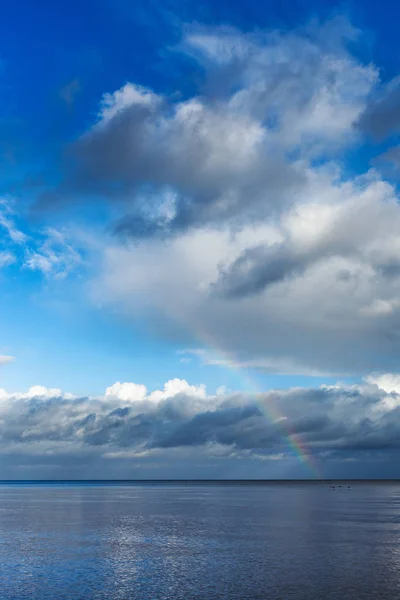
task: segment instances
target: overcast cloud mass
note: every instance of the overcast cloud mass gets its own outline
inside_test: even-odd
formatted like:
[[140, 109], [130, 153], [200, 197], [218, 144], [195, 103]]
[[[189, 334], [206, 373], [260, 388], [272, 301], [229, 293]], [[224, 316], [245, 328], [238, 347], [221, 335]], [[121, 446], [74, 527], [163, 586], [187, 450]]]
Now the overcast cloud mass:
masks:
[[[373, 370], [396, 370], [399, 347], [399, 235], [400, 216], [395, 187], [373, 169], [349, 179], [342, 166], [339, 154], [360, 141], [360, 125], [376, 107], [379, 84], [378, 68], [360, 62], [348, 52], [346, 42], [358, 34], [345, 20], [338, 19], [306, 31], [247, 35], [230, 28], [187, 28], [181, 47], [199, 61], [211, 82], [201, 95], [176, 103], [131, 83], [103, 97], [97, 123], [72, 146], [75, 168], [67, 171], [65, 186], [79, 195], [95, 191], [112, 202], [126, 202], [126, 214], [114, 225], [115, 241], [103, 248], [103, 267], [93, 284], [94, 296], [132, 314], [153, 305], [159, 327], [174, 318], [190, 330], [211, 337], [218, 348], [233, 354], [237, 361], [271, 362], [282, 372], [361, 374]], [[210, 84], [218, 77], [218, 90]]]
[[[153, 356], [153, 384], [115, 383], [104, 394], [72, 395], [36, 384], [25, 393], [0, 392], [0, 477], [155, 477], [355, 477], [398, 476], [395, 466], [400, 448], [400, 376], [400, 211], [397, 186], [399, 159], [400, 106], [399, 75], [385, 81], [380, 66], [357, 51], [364, 35], [345, 16], [279, 30], [180, 22], [179, 40], [162, 48], [164, 60], [190, 65], [191, 84], [171, 87], [133, 75], [96, 96], [78, 127], [63, 140], [51, 175], [33, 186], [24, 179], [24, 198], [8, 192], [0, 203], [0, 269], [5, 280], [27, 279], [33, 302], [61, 310], [68, 330], [73, 331], [73, 314], [80, 314], [77, 329], [97, 310], [103, 310], [122, 332], [140, 324], [151, 338], [174, 349], [177, 363], [193, 369], [193, 386], [171, 372], [167, 385], [158, 391], [163, 358]], [[274, 389], [207, 392], [207, 369], [220, 368], [261, 374], [320, 378], [318, 384]], [[66, 109], [73, 111], [85, 91], [85, 80], [75, 75], [57, 92]], [[105, 350], [93, 359], [99, 372], [113, 362], [113, 352], [92, 325], [93, 343], [86, 356]], [[19, 364], [9, 335], [0, 349], [1, 373]], [[70, 356], [79, 351], [82, 340], [78, 337], [57, 340]], [[9, 301], [10, 315], [19, 321], [18, 303]], [[74, 369], [66, 358], [65, 367], [74, 390]], [[41, 331], [53, 329], [53, 321], [38, 323]], [[14, 297], [28, 298], [22, 287]]]
[[[310, 477], [323, 476], [336, 476], [339, 464], [345, 477], [363, 474], [371, 468], [391, 476], [390, 463], [400, 450], [400, 388], [399, 377], [388, 376], [372, 378], [357, 387], [323, 386], [318, 389], [296, 389], [267, 392], [255, 395], [239, 393], [208, 395], [204, 386], [196, 387], [177, 379], [167, 382], [163, 389], [149, 393], [144, 385], [132, 383], [115, 383], [100, 397], [78, 397], [36, 385], [24, 393], [10, 394], [0, 389], [0, 449], [5, 460], [1, 468], [1, 477], [8, 477], [15, 469], [15, 462], [20, 461], [18, 472], [24, 476], [35, 461], [41, 477], [56, 477], [60, 469], [78, 476], [89, 467], [99, 477], [122, 472], [134, 477], [155, 473], [154, 477], [165, 477], [166, 472], [178, 477], [204, 477], [205, 464], [214, 462], [214, 476], [232, 472], [232, 463], [239, 463], [239, 473], [253, 463], [252, 468], [258, 476], [267, 469], [274, 477], [297, 476]], [[301, 467], [292, 447], [301, 441], [303, 449]]]

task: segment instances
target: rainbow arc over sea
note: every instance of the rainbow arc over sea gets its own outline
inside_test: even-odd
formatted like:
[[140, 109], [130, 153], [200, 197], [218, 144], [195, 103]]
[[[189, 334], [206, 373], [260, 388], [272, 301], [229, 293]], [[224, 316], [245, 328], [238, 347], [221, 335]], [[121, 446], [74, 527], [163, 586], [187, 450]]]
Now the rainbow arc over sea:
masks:
[[203, 345], [211, 350], [221, 361], [222, 365], [237, 376], [242, 386], [244, 385], [247, 392], [253, 395], [262, 413], [269, 422], [279, 425], [282, 436], [291, 452], [291, 455], [297, 458], [306, 469], [312, 479], [322, 479], [322, 474], [315, 458], [308, 448], [306, 444], [302, 441], [300, 436], [290, 431], [290, 426], [285, 416], [280, 413], [270, 398], [265, 402], [265, 395], [261, 400], [264, 390], [260, 389], [256, 381], [251, 377], [247, 371], [237, 364], [237, 361], [227, 352], [221, 349], [211, 335], [203, 330], [200, 334], [197, 332], [197, 338]]

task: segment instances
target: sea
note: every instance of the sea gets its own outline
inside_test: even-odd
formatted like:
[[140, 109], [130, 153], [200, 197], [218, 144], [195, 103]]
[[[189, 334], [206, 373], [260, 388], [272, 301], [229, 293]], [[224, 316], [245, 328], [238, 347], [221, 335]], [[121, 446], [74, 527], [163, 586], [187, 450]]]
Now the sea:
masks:
[[400, 482], [189, 482], [0, 482], [0, 600], [86, 600], [90, 599], [153, 600], [327, 600], [400, 599]]

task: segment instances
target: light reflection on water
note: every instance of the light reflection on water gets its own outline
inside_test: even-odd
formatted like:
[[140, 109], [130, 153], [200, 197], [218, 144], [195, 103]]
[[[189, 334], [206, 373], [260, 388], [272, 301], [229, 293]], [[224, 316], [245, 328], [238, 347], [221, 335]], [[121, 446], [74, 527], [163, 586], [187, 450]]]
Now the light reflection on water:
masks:
[[165, 600], [242, 599], [326, 599], [400, 598], [400, 485], [352, 484], [351, 490], [331, 490], [326, 483], [316, 484], [223, 485], [49, 486], [0, 486], [0, 596], [2, 600], [106, 599]]

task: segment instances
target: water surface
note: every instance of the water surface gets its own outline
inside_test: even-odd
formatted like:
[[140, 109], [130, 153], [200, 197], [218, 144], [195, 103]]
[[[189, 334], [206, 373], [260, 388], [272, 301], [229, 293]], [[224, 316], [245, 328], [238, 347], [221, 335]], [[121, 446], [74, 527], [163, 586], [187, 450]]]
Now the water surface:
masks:
[[335, 599], [350, 600], [400, 598], [400, 485], [355, 483], [333, 491], [327, 483], [267, 484], [165, 484], [126, 485], [0, 485], [0, 596], [2, 600], [22, 599], [58, 600], [97, 599], [172, 600]]

